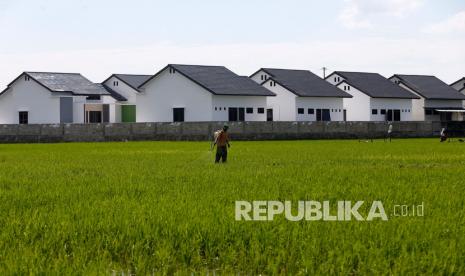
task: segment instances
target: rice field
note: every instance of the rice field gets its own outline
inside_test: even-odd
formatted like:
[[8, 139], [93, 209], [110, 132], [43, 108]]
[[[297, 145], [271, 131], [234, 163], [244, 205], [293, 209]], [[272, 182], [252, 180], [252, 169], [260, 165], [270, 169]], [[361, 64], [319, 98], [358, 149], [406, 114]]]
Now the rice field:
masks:
[[[233, 142], [227, 164], [214, 165], [208, 142], [143, 142], [109, 143], [32, 144], [0, 145], [0, 274], [111, 274], [115, 275], [178, 274], [320, 274], [465, 274], [465, 144], [457, 142], [439, 144], [438, 139], [408, 139], [384, 143], [381, 139], [370, 143], [354, 141], [299, 141]], [[371, 202], [381, 201], [389, 217], [388, 221], [288, 221], [282, 215], [271, 221], [235, 221], [235, 203], [239, 201], [273, 200], [297, 202], [303, 200], [329, 201], [333, 206], [340, 200]], [[419, 206], [424, 205], [424, 216], [392, 216], [395, 205]]]

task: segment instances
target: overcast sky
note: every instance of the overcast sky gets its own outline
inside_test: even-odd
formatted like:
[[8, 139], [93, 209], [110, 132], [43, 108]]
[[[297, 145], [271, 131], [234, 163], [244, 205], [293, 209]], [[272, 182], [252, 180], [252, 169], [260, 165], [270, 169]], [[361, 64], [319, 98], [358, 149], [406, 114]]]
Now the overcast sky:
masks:
[[418, 74], [434, 74], [449, 83], [465, 75], [465, 0], [330, 0], [326, 1], [308, 0], [179, 0], [175, 1], [137, 0], [0, 0], [0, 90], [23, 71], [79, 72], [96, 82], [100, 82], [112, 73], [130, 73], [153, 74], [169, 63], [224, 65], [241, 75], [249, 75], [261, 67], [275, 67], [299, 69], [308, 69], [320, 75], [323, 65], [330, 70], [345, 70], [378, 72], [388, 77], [395, 73]]

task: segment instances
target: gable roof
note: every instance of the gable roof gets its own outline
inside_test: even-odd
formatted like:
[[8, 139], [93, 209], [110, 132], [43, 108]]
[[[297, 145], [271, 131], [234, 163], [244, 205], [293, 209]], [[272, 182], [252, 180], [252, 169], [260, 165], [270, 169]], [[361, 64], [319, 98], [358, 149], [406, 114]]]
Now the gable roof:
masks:
[[465, 81], [465, 77], [462, 77], [462, 78], [458, 80], [451, 84], [449, 85], [452, 86], [462, 81]]
[[70, 93], [74, 95], [110, 95], [110, 93], [100, 85], [92, 82], [78, 73], [62, 73], [40, 72], [24, 72], [9, 84], [6, 89], [1, 93], [3, 93], [7, 90], [20, 78], [25, 75], [29, 76], [31, 79], [51, 92]]
[[139, 92], [138, 87], [152, 77], [152, 75], [147, 75], [127, 74], [112, 74], [111, 76], [106, 79], [103, 83], [107, 82], [107, 81], [113, 77], [117, 78], [118, 79], [135, 90]]
[[438, 99], [451, 100], [465, 100], [465, 96], [436, 77], [435, 76], [419, 75], [408, 75], [396, 74], [392, 77], [397, 77], [402, 83], [426, 99], [433, 99], [440, 100]]
[[249, 78], [244, 76], [240, 76], [234, 73], [225, 67], [221, 66], [186, 65], [170, 64], [163, 69], [139, 86], [140, 89], [143, 86], [168, 68], [171, 68], [205, 89], [215, 95], [246, 96], [275, 96], [275, 94], [255, 82]]
[[328, 97], [351, 98], [351, 95], [334, 86], [311, 72], [307, 70], [274, 69], [270, 68], [263, 68], [258, 71], [263, 71], [272, 77], [261, 84], [263, 84], [272, 79], [291, 92], [301, 97]]
[[353, 86], [357, 89], [369, 96], [373, 98], [386, 98], [409, 99], [419, 99], [419, 97], [410, 92], [403, 88], [395, 84], [378, 73], [352, 72], [336, 71], [327, 77], [328, 79], [332, 74], [337, 74], [344, 78], [346, 83]]
[[108, 91], [113, 98], [118, 101], [127, 101], [127, 98], [126, 98], [105, 84], [103, 83], [97, 85], [101, 85], [106, 91]]

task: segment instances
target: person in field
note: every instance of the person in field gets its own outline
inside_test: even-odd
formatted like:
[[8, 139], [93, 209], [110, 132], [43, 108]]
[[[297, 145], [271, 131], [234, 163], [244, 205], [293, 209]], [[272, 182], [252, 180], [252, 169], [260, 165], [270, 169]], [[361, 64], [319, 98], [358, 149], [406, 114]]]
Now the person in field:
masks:
[[442, 128], [441, 132], [440, 133], [440, 142], [443, 142], [447, 141], [448, 137], [447, 135], [447, 131], [446, 128]]
[[391, 134], [392, 136], [393, 127], [391, 123], [390, 122], [388, 127], [387, 134], [385, 137], [385, 142], [387, 139], [390, 143], [392, 139], [392, 138]]
[[219, 163], [220, 159], [223, 163], [227, 162], [227, 152], [229, 147], [230, 147], [228, 130], [229, 126], [225, 125], [222, 130], [216, 131], [214, 135], [214, 141], [213, 148], [216, 144], [217, 149], [215, 159], [215, 163]]

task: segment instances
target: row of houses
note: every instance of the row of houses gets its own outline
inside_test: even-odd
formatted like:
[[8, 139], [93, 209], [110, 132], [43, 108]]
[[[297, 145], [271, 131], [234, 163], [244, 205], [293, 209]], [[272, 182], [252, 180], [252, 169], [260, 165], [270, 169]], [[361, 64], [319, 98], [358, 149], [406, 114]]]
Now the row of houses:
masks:
[[11, 82], [0, 94], [0, 124], [80, 123], [123, 122], [171, 122], [194, 121], [460, 121], [464, 120], [465, 77], [450, 85], [433, 76], [396, 74], [388, 79], [377, 73], [335, 71], [324, 79], [307, 70], [297, 70], [262, 68], [250, 76], [240, 76], [222, 66], [207, 66], [170, 64], [153, 75], [113, 74], [101, 83], [95, 83], [77, 73], [24, 72]]

